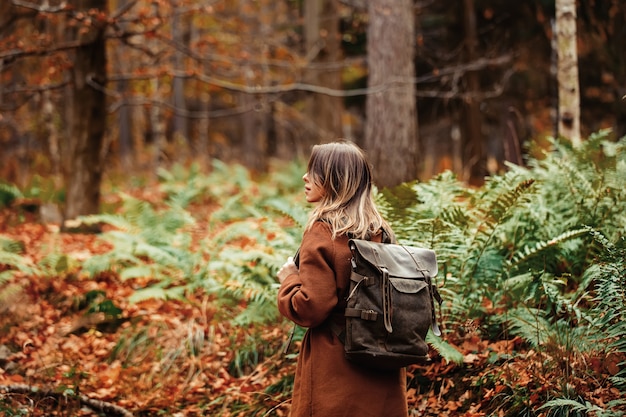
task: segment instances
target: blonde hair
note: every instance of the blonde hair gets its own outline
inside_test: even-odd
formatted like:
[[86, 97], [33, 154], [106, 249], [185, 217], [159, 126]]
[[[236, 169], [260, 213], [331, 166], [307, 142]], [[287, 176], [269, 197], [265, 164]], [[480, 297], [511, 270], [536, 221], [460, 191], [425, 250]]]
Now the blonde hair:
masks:
[[310, 214], [305, 230], [309, 229], [316, 222], [321, 220], [327, 222], [331, 227], [333, 239], [342, 234], [348, 234], [353, 238], [367, 239], [384, 229], [391, 239], [394, 239], [393, 233], [387, 222], [383, 219], [377, 208], [372, 196], [372, 180], [371, 169], [362, 150], [354, 143], [344, 140], [314, 146], [308, 164], [307, 173], [311, 181], [324, 191], [322, 199]]

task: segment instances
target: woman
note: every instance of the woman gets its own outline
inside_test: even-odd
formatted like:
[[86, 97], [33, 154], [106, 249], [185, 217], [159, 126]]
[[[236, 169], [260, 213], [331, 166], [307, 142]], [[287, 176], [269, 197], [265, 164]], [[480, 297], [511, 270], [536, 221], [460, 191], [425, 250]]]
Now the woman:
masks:
[[373, 200], [370, 168], [361, 149], [350, 142], [343, 141], [314, 146], [304, 177], [306, 201], [316, 204], [305, 228], [299, 254], [299, 268], [290, 259], [277, 273], [281, 284], [278, 296], [278, 308], [282, 315], [299, 325], [308, 328], [303, 340], [297, 364], [291, 410], [291, 417], [404, 417], [408, 416], [406, 396], [406, 374], [404, 369], [395, 371], [376, 371], [351, 363], [345, 358], [343, 345], [331, 328], [332, 321], [339, 326], [345, 326], [344, 311], [351, 269], [348, 241], [350, 237], [381, 241], [383, 228], [393, 239], [392, 230], [379, 213]]

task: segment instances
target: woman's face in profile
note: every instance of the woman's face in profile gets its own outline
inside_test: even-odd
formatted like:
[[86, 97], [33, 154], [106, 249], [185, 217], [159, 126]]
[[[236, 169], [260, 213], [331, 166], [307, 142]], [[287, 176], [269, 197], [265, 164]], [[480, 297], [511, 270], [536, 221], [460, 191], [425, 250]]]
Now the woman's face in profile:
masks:
[[305, 191], [306, 201], [310, 203], [316, 203], [320, 201], [323, 197], [325, 193], [323, 189], [312, 181], [309, 176], [308, 172], [303, 175], [302, 178], [305, 184]]

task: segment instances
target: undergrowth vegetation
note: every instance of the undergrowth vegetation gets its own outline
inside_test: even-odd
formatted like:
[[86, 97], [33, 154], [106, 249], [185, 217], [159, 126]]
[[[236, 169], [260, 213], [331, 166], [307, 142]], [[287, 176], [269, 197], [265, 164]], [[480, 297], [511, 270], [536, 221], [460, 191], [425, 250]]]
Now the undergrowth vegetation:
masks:
[[[489, 178], [481, 188], [468, 188], [448, 172], [425, 182], [416, 182], [377, 191], [376, 199], [402, 243], [431, 248], [437, 252], [441, 270], [437, 280], [444, 302], [440, 312], [444, 326], [444, 338], [428, 337], [437, 355], [462, 367], [463, 355], [455, 346], [470, 330], [488, 341], [510, 341], [543, 357], [542, 368], [522, 384], [503, 386], [501, 378], [483, 378], [474, 385], [477, 402], [486, 391], [495, 390], [498, 399], [482, 407], [495, 416], [586, 416], [624, 416], [625, 401], [617, 400], [603, 404], [594, 403], [581, 380], [599, 377], [592, 365], [599, 358], [613, 358], [616, 364], [604, 386], [626, 392], [626, 189], [626, 141], [610, 141], [606, 132], [595, 133], [576, 150], [568, 143], [552, 140], [548, 150], [535, 150], [524, 167], [511, 165], [506, 173]], [[245, 331], [244, 338], [232, 336], [233, 357], [227, 372], [240, 377], [251, 374], [264, 359], [280, 354], [285, 334], [268, 341], [262, 331], [281, 322], [275, 306], [276, 287], [275, 272], [297, 247], [307, 213], [300, 179], [305, 166], [296, 162], [259, 180], [241, 167], [215, 161], [210, 173], [178, 167], [160, 172], [159, 198], [151, 201], [120, 193], [122, 201], [110, 212], [81, 219], [104, 228], [98, 239], [109, 248], [79, 264], [68, 254], [52, 253], [36, 265], [21, 255], [21, 244], [0, 236], [0, 305], [18, 291], [13, 275], [55, 276], [80, 273], [94, 279], [103, 274], [113, 274], [132, 289], [128, 302], [135, 303], [154, 298], [185, 300], [190, 293], [209, 294], [216, 320], [227, 321], [234, 331]], [[109, 356], [127, 366], [157, 355], [162, 368], [175, 367], [181, 357], [196, 357], [206, 347], [216, 327], [191, 325], [181, 330], [180, 339], [158, 355], [149, 352], [159, 338], [159, 331], [134, 333], [128, 328]], [[224, 395], [213, 399], [206, 407], [235, 407], [256, 416], [269, 414], [266, 403], [240, 404]], [[287, 398], [294, 380], [287, 375], [267, 389], [267, 395], [281, 393]], [[515, 361], [515, 353], [495, 353], [489, 362], [495, 367]], [[17, 195], [21, 192], [5, 184], [4, 195]], [[539, 398], [532, 399], [533, 387], [541, 387]], [[297, 329], [296, 340], [303, 335], [302, 329]]]
[[[617, 143], [606, 140], [606, 131], [592, 136], [577, 150], [568, 143], [551, 140], [551, 149], [541, 152], [541, 157], [529, 160], [526, 167], [510, 166], [507, 173], [489, 179], [483, 187], [476, 189], [464, 187], [447, 172], [425, 183], [405, 184], [393, 190], [383, 190], [379, 198], [400, 239], [407, 243], [431, 247], [436, 251], [444, 273], [440, 280], [445, 301], [443, 321], [449, 333], [462, 333], [469, 319], [479, 330], [482, 337], [492, 340], [520, 337], [531, 347], [545, 355], [544, 376], [555, 378], [554, 387], [563, 387], [561, 391], [546, 392], [548, 400], [543, 406], [552, 415], [623, 415], [624, 401], [618, 401], [599, 408], [591, 404], [584, 387], [575, 385], [576, 379], [588, 375], [590, 359], [620, 353], [621, 370], [611, 378], [616, 387], [624, 388], [624, 340], [626, 301], [625, 247], [626, 215], [626, 157], [624, 140]], [[523, 398], [501, 399], [503, 416], [534, 415], [532, 404], [520, 408]], [[507, 395], [514, 397], [519, 395], [512, 389]]]

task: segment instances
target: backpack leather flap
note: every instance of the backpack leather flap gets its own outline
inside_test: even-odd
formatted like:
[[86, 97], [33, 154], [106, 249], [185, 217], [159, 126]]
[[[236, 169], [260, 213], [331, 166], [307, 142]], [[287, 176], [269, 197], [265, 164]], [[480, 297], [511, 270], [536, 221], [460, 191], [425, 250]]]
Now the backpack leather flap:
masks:
[[421, 280], [416, 280], [401, 278], [390, 278], [389, 280], [392, 286], [399, 292], [407, 294], [415, 294], [424, 289], [428, 287], [428, 282]]
[[[390, 277], [404, 278], [409, 279], [432, 278], [436, 276], [438, 272], [436, 256], [435, 252], [429, 249], [408, 246], [388, 243], [379, 243], [365, 240], [355, 239], [350, 239], [349, 244], [354, 256], [359, 256], [373, 267], [380, 271], [387, 269]], [[410, 258], [407, 254], [411, 254]]]

